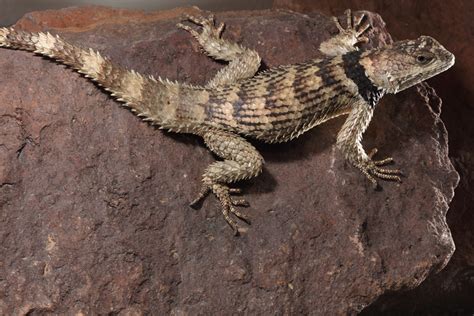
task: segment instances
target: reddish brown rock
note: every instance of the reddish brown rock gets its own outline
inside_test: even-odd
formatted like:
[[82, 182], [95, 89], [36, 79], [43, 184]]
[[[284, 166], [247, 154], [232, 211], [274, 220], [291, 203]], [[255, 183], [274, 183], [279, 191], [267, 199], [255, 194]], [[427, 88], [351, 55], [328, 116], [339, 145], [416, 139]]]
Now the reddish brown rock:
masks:
[[[154, 129], [139, 120], [83, 77], [64, 67], [25, 52], [2, 49], [0, 53], [1, 88], [0, 93], [0, 184], [0, 240], [2, 255], [0, 261], [0, 310], [2, 314], [82, 313], [87, 314], [232, 314], [344, 314], [358, 312], [386, 291], [417, 286], [430, 273], [444, 267], [454, 250], [445, 215], [458, 178], [447, 156], [447, 133], [439, 117], [440, 100], [426, 84], [397, 95], [384, 98], [365, 137], [366, 148], [379, 146], [381, 155], [393, 155], [407, 175], [403, 184], [383, 183], [383, 191], [373, 191], [360, 172], [347, 165], [333, 146], [342, 119], [317, 128], [288, 144], [270, 145], [255, 143], [267, 160], [262, 176], [243, 185], [252, 208], [246, 210], [253, 223], [241, 237], [235, 238], [223, 219], [215, 198], [208, 198], [200, 211], [191, 210], [187, 204], [198, 191], [202, 170], [214, 159], [197, 137], [165, 133]], [[174, 28], [181, 11], [146, 14], [120, 11], [121, 18], [104, 23], [93, 16], [110, 17], [108, 9], [91, 7], [27, 15], [18, 25], [26, 29], [51, 31], [78, 45], [97, 49], [118, 63], [144, 73], [197, 83], [204, 83], [222, 66], [203, 55], [187, 33]], [[318, 56], [317, 47], [336, 30], [328, 18], [316, 13], [306, 16], [289, 12], [259, 11], [218, 14], [217, 19], [228, 22], [225, 36], [260, 52], [267, 66], [297, 62]], [[379, 17], [374, 15], [373, 46], [390, 40]]]
[[366, 0], [312, 1], [308, 0], [274, 0], [275, 7], [308, 12], [317, 10], [329, 14], [337, 14], [347, 8], [371, 10], [379, 13], [387, 23], [387, 28], [394, 37], [399, 39], [412, 38], [424, 34], [433, 36], [456, 55], [456, 65], [449, 71], [429, 80], [443, 100], [444, 105], [441, 117], [446, 124], [450, 137], [449, 146], [450, 156], [461, 176], [461, 180], [447, 216], [447, 220], [452, 232], [456, 246], [456, 251], [447, 267], [438, 274], [433, 274], [415, 290], [386, 296], [369, 310], [375, 314], [391, 312], [400, 314], [425, 312], [430, 313], [453, 312], [474, 314], [474, 249], [473, 245], [474, 217], [474, 126], [473, 122], [474, 112], [474, 64], [472, 56], [474, 56], [474, 19], [474, 2], [470, 0], [447, 1], [437, 0], [410, 1]]

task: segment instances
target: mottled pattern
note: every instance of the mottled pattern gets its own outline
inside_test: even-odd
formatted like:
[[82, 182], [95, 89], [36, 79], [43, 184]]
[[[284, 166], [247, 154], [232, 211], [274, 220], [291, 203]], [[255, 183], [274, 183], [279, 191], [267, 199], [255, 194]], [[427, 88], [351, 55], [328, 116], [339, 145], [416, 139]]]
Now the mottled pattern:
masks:
[[241, 136], [247, 136], [271, 143], [291, 140], [313, 127], [339, 115], [349, 114], [337, 137], [337, 145], [348, 161], [362, 171], [373, 184], [378, 185], [374, 177], [400, 181], [400, 170], [382, 169], [382, 165], [392, 162], [392, 158], [372, 160], [375, 150], [367, 155], [361, 144], [362, 136], [371, 120], [376, 103], [385, 92], [392, 93], [405, 89], [449, 68], [454, 62], [454, 56], [433, 39], [425, 36], [413, 41], [403, 41], [381, 49], [359, 52], [355, 45], [369, 40], [363, 34], [370, 27], [363, 15], [355, 17], [346, 10], [347, 27], [343, 29], [338, 20], [333, 18], [340, 33], [320, 45], [320, 51], [327, 57], [298, 64], [277, 67], [255, 75], [261, 60], [257, 52], [220, 38], [223, 24], [215, 26], [213, 18], [187, 17], [188, 22], [196, 24], [201, 32], [181, 22], [178, 26], [187, 31], [197, 40], [207, 55], [229, 63], [206, 86], [193, 86], [145, 76], [118, 66], [97, 52], [76, 47], [51, 34], [23, 32], [0, 27], [0, 46], [32, 51], [52, 58], [71, 67], [96, 82], [143, 120], [171, 131], [193, 133], [202, 137], [209, 149], [222, 159], [210, 165], [203, 174], [201, 192], [192, 204], [196, 204], [211, 191], [221, 202], [223, 216], [237, 234], [238, 226], [229, 214], [249, 220], [234, 207], [247, 205], [246, 200], [232, 200], [230, 194], [239, 190], [228, 188], [229, 183], [257, 176], [262, 170], [263, 158], [253, 146]]
[[240, 84], [213, 90], [209, 102], [209, 121], [221, 128], [269, 142], [284, 142], [296, 137], [314, 126], [334, 117], [345, 113], [349, 110], [350, 100], [357, 97], [357, 87], [352, 81], [348, 80], [342, 68], [342, 61], [340, 57], [314, 60], [307, 63], [281, 67], [264, 72], [246, 80]]

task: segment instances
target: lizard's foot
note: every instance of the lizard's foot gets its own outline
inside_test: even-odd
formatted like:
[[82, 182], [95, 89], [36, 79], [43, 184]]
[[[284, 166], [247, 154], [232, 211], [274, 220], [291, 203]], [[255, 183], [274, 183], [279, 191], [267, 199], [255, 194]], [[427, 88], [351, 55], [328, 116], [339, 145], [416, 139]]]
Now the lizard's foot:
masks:
[[212, 15], [206, 18], [202, 17], [198, 17], [189, 15], [185, 15], [185, 21], [189, 21], [201, 27], [202, 31], [200, 33], [193, 28], [187, 25], [180, 23], [177, 24], [177, 27], [181, 28], [189, 32], [203, 47], [205, 42], [211, 40], [219, 39], [224, 28], [224, 23], [220, 23], [217, 27], [215, 24], [214, 16]]
[[381, 179], [402, 182], [401, 177], [404, 174], [398, 169], [387, 169], [380, 167], [394, 162], [393, 158], [389, 157], [381, 160], [374, 160], [372, 159], [378, 150], [375, 147], [368, 155], [369, 159], [366, 163], [360, 166], [361, 170], [372, 183], [375, 189], [379, 186], [375, 178], [376, 177]]
[[351, 11], [352, 10], [348, 9], [345, 11], [347, 28], [345, 29], [342, 27], [337, 17], [332, 17], [333, 21], [335, 22], [336, 26], [341, 34], [345, 35], [345, 37], [350, 38], [354, 45], [358, 43], [365, 43], [370, 40], [365, 36], [361, 35], [366, 32], [371, 26], [369, 22], [363, 20], [366, 20], [366, 15], [362, 14], [357, 17], [353, 16]]
[[239, 199], [235, 200], [230, 197], [231, 194], [240, 194], [241, 190], [237, 188], [230, 188], [226, 185], [222, 184], [213, 184], [211, 185], [204, 185], [196, 199], [192, 201], [190, 205], [193, 207], [195, 206], [205, 197], [211, 192], [215, 194], [218, 200], [220, 201], [222, 209], [221, 210], [226, 222], [230, 225], [233, 230], [235, 235], [239, 235], [239, 227], [235, 221], [230, 217], [230, 213], [234, 214], [235, 216], [244, 221], [248, 224], [250, 224], [250, 219], [238, 211], [234, 206], [239, 206], [248, 207], [249, 203], [243, 199]]
[[240, 219], [250, 223], [249, 219], [238, 211], [234, 206], [246, 206], [249, 204], [244, 200], [233, 200], [230, 194], [240, 193], [240, 189], [232, 189], [228, 187], [228, 183], [233, 183], [237, 181], [251, 178], [257, 175], [261, 172], [263, 165], [263, 158], [253, 146], [240, 136], [226, 131], [216, 129], [203, 133], [202, 137], [210, 150], [222, 158], [224, 160], [214, 162], [209, 165], [204, 172], [202, 178], [202, 188], [198, 197], [194, 202], [198, 201], [211, 192], [216, 196], [220, 203], [222, 212], [225, 219], [232, 228], [235, 234], [239, 235], [239, 228], [236, 222], [231, 218], [232, 214]]
[[372, 26], [367, 20], [365, 13], [358, 16], [353, 16], [351, 11], [349, 8], [345, 11], [347, 28], [345, 28], [341, 25], [337, 17], [332, 17], [333, 20], [339, 32], [339, 34], [322, 43], [319, 48], [322, 53], [331, 56], [341, 55], [359, 49], [355, 46], [359, 43], [366, 43], [369, 41], [368, 37], [362, 35]]

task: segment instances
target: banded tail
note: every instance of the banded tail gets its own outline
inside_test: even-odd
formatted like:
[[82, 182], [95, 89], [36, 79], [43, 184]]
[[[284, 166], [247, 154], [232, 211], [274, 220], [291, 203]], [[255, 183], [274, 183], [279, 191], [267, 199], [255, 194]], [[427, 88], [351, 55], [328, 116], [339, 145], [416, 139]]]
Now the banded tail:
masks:
[[58, 36], [54, 36], [49, 33], [32, 33], [16, 30], [12, 28], [0, 28], [0, 47], [6, 47], [34, 52], [49, 57], [74, 69], [97, 83], [114, 96], [117, 100], [122, 102], [138, 116], [154, 125], [173, 130], [192, 129], [192, 113], [178, 113], [177, 109], [180, 105], [181, 94], [193, 95], [192, 90], [198, 90], [202, 92], [202, 88], [183, 85], [159, 78], [157, 80], [151, 76], [144, 76], [132, 70], [128, 70], [111, 62], [110, 60], [91, 49], [86, 50], [73, 45], [65, 41]]

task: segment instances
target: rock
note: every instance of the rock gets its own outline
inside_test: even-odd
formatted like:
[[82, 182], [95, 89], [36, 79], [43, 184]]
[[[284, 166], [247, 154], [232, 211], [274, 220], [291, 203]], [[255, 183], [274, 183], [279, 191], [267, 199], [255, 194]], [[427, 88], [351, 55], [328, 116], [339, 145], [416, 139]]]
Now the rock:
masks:
[[[439, 117], [440, 101], [433, 89], [424, 84], [394, 96], [384, 98], [365, 137], [365, 148], [380, 147], [380, 156], [393, 155], [407, 176], [403, 184], [383, 183], [383, 190], [376, 192], [359, 172], [345, 163], [333, 145], [342, 119], [318, 127], [292, 142], [279, 145], [255, 144], [267, 161], [262, 176], [243, 184], [251, 208], [245, 211], [253, 221], [241, 237], [235, 238], [223, 219], [217, 201], [210, 196], [198, 212], [187, 206], [199, 189], [201, 172], [214, 159], [197, 137], [161, 132], [146, 125], [85, 78], [67, 68], [25, 52], [2, 49], [0, 53], [0, 121], [0, 206], [2, 258], [0, 262], [0, 310], [2, 314], [226, 314], [355, 314], [387, 291], [413, 287], [446, 264], [455, 248], [445, 218], [458, 177], [447, 156], [447, 133]], [[96, 7], [88, 7], [29, 14], [16, 24], [23, 29], [50, 31], [77, 45], [94, 48], [118, 63], [143, 73], [196, 83], [204, 83], [222, 66], [203, 55], [187, 33], [174, 26], [183, 12], [198, 13], [196, 9], [182, 9], [148, 14]], [[298, 62], [318, 56], [318, 44], [336, 30], [330, 19], [317, 13], [309, 15], [278, 11], [220, 12], [216, 19], [227, 22], [226, 37], [259, 51], [267, 66]], [[372, 46], [391, 41], [379, 16], [370, 14], [376, 28], [371, 34]]]
[[372, 10], [379, 13], [387, 23], [387, 27], [393, 37], [399, 39], [413, 38], [423, 34], [433, 36], [456, 55], [456, 65], [450, 70], [429, 80], [443, 100], [444, 105], [441, 116], [449, 132], [449, 155], [461, 177], [461, 180], [447, 215], [447, 221], [452, 232], [456, 246], [456, 251], [446, 268], [438, 274], [433, 274], [417, 288], [411, 291], [393, 293], [385, 296], [366, 311], [377, 315], [381, 313], [408, 314], [416, 314], [425, 313], [436, 314], [457, 312], [472, 315], [474, 311], [474, 250], [473, 246], [474, 216], [473, 208], [474, 202], [474, 156], [471, 151], [474, 146], [474, 126], [471, 121], [474, 116], [474, 64], [471, 59], [474, 54], [474, 46], [469, 44], [474, 42], [473, 24], [474, 2], [469, 0], [463, 0], [451, 2], [439, 0], [412, 1], [404, 0], [396, 2], [385, 0], [362, 1], [356, 0], [324, 1], [290, 0], [275, 0], [274, 5], [278, 8], [290, 9], [306, 12], [317, 10], [329, 14], [337, 14], [348, 8]]

